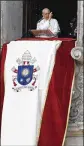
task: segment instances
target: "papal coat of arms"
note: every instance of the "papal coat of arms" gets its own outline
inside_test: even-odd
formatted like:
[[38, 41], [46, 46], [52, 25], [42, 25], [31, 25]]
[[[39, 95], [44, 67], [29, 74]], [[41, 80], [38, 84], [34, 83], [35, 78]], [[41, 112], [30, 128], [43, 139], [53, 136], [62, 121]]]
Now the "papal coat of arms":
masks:
[[37, 65], [35, 65], [33, 64], [37, 61], [35, 57], [33, 59], [29, 51], [27, 49], [26, 53], [25, 51], [23, 55], [21, 60], [19, 57], [16, 61], [18, 64], [18, 68], [14, 67], [12, 68], [13, 74], [12, 79], [13, 83], [13, 87], [12, 89], [17, 92], [21, 91], [21, 89], [26, 88], [30, 91], [32, 91], [37, 88], [36, 82], [37, 82], [38, 77], [38, 73], [37, 73], [40, 69], [41, 68]]

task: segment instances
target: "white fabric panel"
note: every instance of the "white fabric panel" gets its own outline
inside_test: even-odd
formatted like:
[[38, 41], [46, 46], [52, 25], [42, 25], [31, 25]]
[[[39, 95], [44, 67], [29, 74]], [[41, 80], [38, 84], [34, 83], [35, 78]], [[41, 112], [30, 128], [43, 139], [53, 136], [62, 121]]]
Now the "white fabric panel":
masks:
[[[44, 107], [45, 102], [46, 98], [45, 99], [46, 92], [51, 74], [53, 69], [55, 56], [57, 50], [61, 44], [61, 41], [13, 41], [7, 45], [7, 50], [5, 66], [5, 90], [4, 101], [2, 117], [1, 137], [1, 146], [6, 145], [10, 146], [12, 145], [16, 146], [17, 145], [28, 145], [35, 146], [37, 141], [38, 131], [39, 126], [40, 122], [41, 112]], [[25, 88], [25, 86], [20, 85], [16, 80], [17, 86], [13, 88], [17, 89], [21, 89], [17, 93], [16, 91], [12, 89], [13, 85], [13, 81], [12, 80], [15, 76], [15, 74], [17, 78], [17, 74], [15, 73], [11, 70], [14, 66], [18, 69], [18, 63], [15, 61], [19, 58], [22, 62], [22, 58], [23, 54], [27, 51], [29, 51], [33, 59], [35, 57], [37, 61], [34, 64], [35, 67], [38, 66], [40, 67], [40, 71], [39, 69], [36, 73], [33, 73], [34, 76], [38, 76], [36, 82], [37, 89], [33, 90], [34, 91], [29, 91], [29, 88]], [[32, 80], [29, 84], [30, 87], [31, 85]], [[39, 91], [41, 91], [40, 93], [39, 95]]]

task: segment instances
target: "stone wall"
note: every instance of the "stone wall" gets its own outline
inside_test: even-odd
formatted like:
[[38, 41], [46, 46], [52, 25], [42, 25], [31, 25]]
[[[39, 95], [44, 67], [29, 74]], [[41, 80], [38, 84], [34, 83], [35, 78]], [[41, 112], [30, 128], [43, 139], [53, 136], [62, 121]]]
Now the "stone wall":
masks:
[[9, 41], [14, 40], [21, 37], [22, 35], [22, 19], [23, 15], [22, 17], [23, 13], [22, 14], [23, 10], [23, 5], [22, 1], [1, 1], [1, 45]]
[[83, 43], [84, 36], [83, 27], [84, 27], [83, 16], [84, 5], [84, 1], [80, 0], [82, 1], [78, 1], [77, 19], [77, 41], [75, 46], [76, 47], [72, 49], [71, 54], [72, 58], [75, 59], [75, 80], [73, 92], [72, 101], [70, 116], [69, 120], [69, 124], [68, 128], [67, 135], [65, 143], [65, 146], [83, 146], [83, 129], [84, 131], [83, 124], [83, 113], [84, 115], [83, 106], [83, 54], [84, 50], [83, 45], [84, 41]]
[[78, 5], [77, 18], [77, 40], [75, 48], [72, 49], [72, 53], [71, 54], [72, 56], [75, 60], [75, 65], [76, 63], [75, 70], [75, 80], [73, 92], [72, 103], [70, 116], [69, 123], [69, 124], [71, 128], [71, 124], [73, 128], [77, 128], [75, 130], [79, 129], [77, 130], [83, 129], [83, 24], [84, 26], [83, 19], [83, 11], [84, 1], [78, 1]]

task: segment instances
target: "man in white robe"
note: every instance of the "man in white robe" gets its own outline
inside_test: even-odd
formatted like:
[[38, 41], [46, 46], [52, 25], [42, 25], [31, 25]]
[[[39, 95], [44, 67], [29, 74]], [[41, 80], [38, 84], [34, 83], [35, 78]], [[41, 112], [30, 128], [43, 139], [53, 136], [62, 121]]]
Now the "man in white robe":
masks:
[[42, 16], [43, 16], [41, 20], [38, 21], [37, 26], [37, 30], [48, 30], [48, 29], [53, 33], [55, 37], [58, 37], [59, 31], [60, 33], [60, 28], [57, 20], [52, 18], [53, 15], [51, 11], [50, 13], [50, 10], [48, 8], [44, 8], [42, 11]]

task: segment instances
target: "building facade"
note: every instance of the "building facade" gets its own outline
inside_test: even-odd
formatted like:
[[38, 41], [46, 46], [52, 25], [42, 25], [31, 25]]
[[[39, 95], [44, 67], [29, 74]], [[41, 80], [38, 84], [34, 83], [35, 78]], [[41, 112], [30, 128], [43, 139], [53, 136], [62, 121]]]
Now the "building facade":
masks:
[[[75, 48], [73, 48], [71, 52], [71, 56], [75, 59], [76, 65], [76, 70], [74, 87], [73, 92], [72, 103], [70, 115], [69, 124], [68, 128], [66, 141], [65, 146], [83, 146], [83, 42], [84, 37], [83, 34], [83, 28], [84, 26], [83, 17], [84, 1], [80, 0], [82, 1], [78, 1], [77, 6], [77, 39], [76, 43]], [[21, 37], [22, 36], [23, 18], [23, 2], [21, 1], [1, 1], [1, 45], [2, 45], [6, 42], [8, 42], [12, 40], [14, 40]]]

